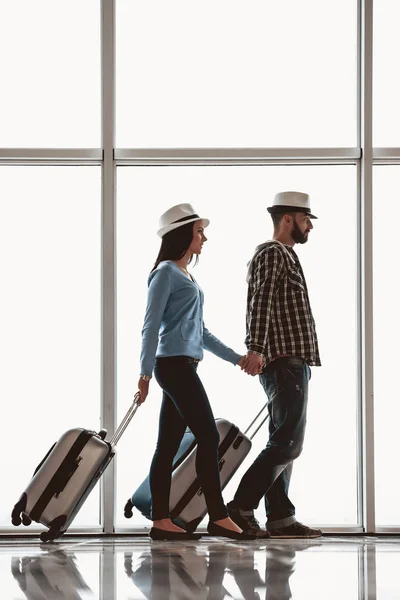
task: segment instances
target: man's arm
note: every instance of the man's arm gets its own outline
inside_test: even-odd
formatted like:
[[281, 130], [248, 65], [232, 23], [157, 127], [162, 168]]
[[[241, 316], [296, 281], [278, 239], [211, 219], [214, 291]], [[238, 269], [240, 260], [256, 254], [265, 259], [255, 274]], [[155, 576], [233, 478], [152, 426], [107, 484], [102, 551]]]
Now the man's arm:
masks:
[[266, 347], [274, 298], [277, 292], [279, 283], [284, 270], [284, 261], [281, 252], [278, 248], [272, 246], [263, 251], [255, 260], [254, 268], [249, 283], [249, 292], [247, 312], [247, 330], [246, 343], [248, 351], [248, 358], [245, 370], [249, 374], [254, 375], [259, 371], [260, 367], [265, 360], [264, 353]]

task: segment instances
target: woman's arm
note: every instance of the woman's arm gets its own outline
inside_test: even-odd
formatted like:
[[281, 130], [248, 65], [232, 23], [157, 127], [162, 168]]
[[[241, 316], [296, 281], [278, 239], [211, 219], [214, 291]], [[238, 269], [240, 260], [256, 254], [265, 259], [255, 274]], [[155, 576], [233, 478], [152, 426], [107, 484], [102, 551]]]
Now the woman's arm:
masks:
[[220, 358], [229, 362], [235, 365], [242, 359], [242, 355], [238, 354], [224, 344], [205, 327], [203, 322], [203, 346], [204, 348]]
[[169, 274], [166, 269], [162, 269], [151, 274], [149, 281], [147, 303], [142, 331], [142, 342], [140, 360], [140, 375], [152, 376], [158, 343], [160, 326], [165, 310], [166, 305], [171, 292], [171, 286]]

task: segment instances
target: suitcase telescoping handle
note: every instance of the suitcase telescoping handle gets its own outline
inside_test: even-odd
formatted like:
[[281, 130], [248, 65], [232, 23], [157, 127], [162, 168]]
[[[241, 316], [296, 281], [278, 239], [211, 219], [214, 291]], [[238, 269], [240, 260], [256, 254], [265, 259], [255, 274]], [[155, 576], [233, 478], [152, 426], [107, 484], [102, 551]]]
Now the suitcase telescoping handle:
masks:
[[[245, 436], [248, 433], [251, 428], [258, 420], [260, 416], [268, 406], [267, 402], [261, 409], [259, 412], [244, 432]], [[250, 440], [252, 440], [259, 430], [263, 424], [264, 424], [268, 417], [268, 412], [267, 415], [263, 418], [258, 426], [253, 433], [249, 437]]]
[[137, 392], [134, 397], [133, 403], [128, 410], [125, 416], [112, 437], [109, 443], [113, 446], [116, 445], [126, 429], [137, 410], [139, 406], [138, 401], [140, 397], [139, 391]]

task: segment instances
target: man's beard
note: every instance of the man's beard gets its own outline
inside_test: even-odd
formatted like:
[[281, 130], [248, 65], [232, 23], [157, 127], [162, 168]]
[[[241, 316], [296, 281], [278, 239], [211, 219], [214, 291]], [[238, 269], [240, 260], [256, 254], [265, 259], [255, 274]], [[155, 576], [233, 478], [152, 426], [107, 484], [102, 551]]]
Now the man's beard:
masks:
[[303, 233], [295, 220], [293, 220], [293, 226], [291, 234], [291, 236], [294, 242], [299, 244], [303, 244], [307, 242], [308, 240], [308, 232]]

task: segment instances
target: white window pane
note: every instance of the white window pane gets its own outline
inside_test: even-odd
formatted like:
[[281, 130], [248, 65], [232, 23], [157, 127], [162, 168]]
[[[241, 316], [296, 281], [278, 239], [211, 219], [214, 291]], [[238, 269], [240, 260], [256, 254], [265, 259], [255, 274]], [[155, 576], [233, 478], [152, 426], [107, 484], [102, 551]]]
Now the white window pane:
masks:
[[[117, 300], [118, 320], [118, 410], [121, 417], [137, 388], [141, 335], [147, 291], [147, 277], [156, 258], [160, 241], [156, 234], [159, 215], [173, 204], [190, 201], [201, 215], [212, 219], [207, 231], [208, 241], [194, 273], [205, 293], [205, 321], [209, 329], [238, 352], [245, 352], [246, 265], [256, 245], [272, 236], [272, 223], [266, 208], [277, 191], [295, 189], [310, 192], [313, 211], [319, 216], [307, 245], [297, 248], [306, 275], [320, 342], [323, 367], [313, 369], [310, 389], [308, 427], [303, 455], [296, 461], [291, 490], [300, 518], [309, 524], [352, 525], [357, 524], [356, 453], [357, 363], [356, 340], [356, 253], [356, 169], [352, 166], [273, 166], [269, 167], [185, 167], [171, 168], [125, 167], [118, 170], [117, 230], [118, 268]], [[117, 523], [121, 526], [150, 524], [135, 510], [131, 522], [123, 518], [123, 504], [146, 475], [155, 446], [161, 393], [153, 378], [149, 398], [138, 412], [131, 429], [122, 440], [118, 455]], [[264, 393], [257, 378], [251, 378], [208, 352], [198, 370], [209, 396], [216, 417], [226, 417], [244, 429], [264, 402]], [[251, 453], [224, 493], [225, 500], [230, 500], [241, 475], [265, 444], [267, 434], [265, 426], [255, 439]], [[261, 506], [259, 514], [261, 522], [266, 519]]]
[[398, 426], [400, 418], [400, 408], [397, 376], [398, 370], [398, 341], [400, 334], [400, 325], [398, 317], [399, 298], [397, 281], [398, 277], [398, 251], [397, 236], [388, 233], [388, 219], [393, 223], [398, 223], [400, 216], [397, 193], [392, 193], [400, 186], [400, 166], [380, 166], [374, 168], [374, 345], [374, 396], [375, 418], [375, 469], [376, 515], [377, 526], [400, 526], [400, 485], [393, 473], [400, 458]]
[[117, 145], [123, 147], [196, 147], [353, 146], [356, 142], [356, 0], [337, 0], [333, 2], [310, 0], [277, 2], [273, 0], [248, 0], [245, 4], [237, 0], [205, 0], [200, 4], [180, 0], [162, 1], [117, 0]]
[[[2, 274], [2, 292], [0, 296], [0, 361], [2, 374], [0, 380], [0, 420], [2, 424], [2, 442], [11, 460], [2, 460], [2, 479], [8, 482], [2, 489], [0, 500], [0, 526], [10, 526], [10, 512], [46, 452], [65, 430], [74, 427], [97, 429], [100, 424], [100, 169], [96, 167], [36, 167], [2, 166], [0, 170], [0, 270]], [[75, 520], [75, 525], [90, 526], [99, 523], [99, 495], [95, 491], [90, 496]]]
[[0, 70], [2, 89], [0, 97], [0, 118], [1, 146], [6, 147], [99, 147], [100, 140], [100, 0], [14, 0], [0, 3], [0, 48], [1, 62]]
[[394, 75], [398, 70], [400, 55], [400, 39], [398, 33], [398, 24], [400, 20], [400, 3], [396, 0], [380, 0], [374, 3], [374, 60], [373, 69], [374, 83], [373, 90], [374, 126], [373, 133], [374, 147], [400, 147], [400, 125], [399, 116], [400, 90], [398, 84], [398, 77]]

